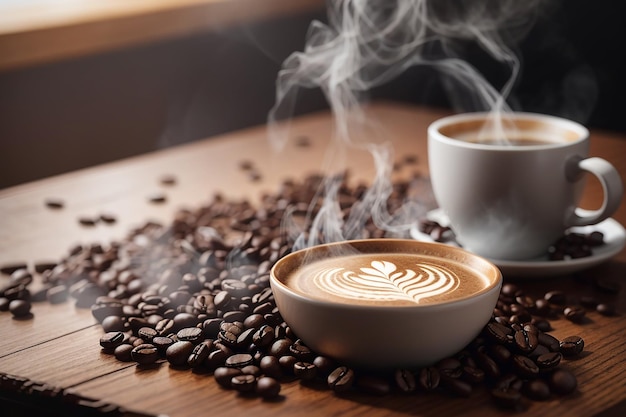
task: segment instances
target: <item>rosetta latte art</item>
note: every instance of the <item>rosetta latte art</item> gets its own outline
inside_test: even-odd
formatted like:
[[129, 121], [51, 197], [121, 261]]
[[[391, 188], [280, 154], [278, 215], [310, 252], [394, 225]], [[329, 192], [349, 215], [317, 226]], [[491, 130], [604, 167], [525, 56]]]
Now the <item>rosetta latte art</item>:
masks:
[[374, 301], [406, 300], [418, 303], [423, 299], [454, 291], [459, 285], [459, 280], [457, 276], [441, 266], [425, 262], [415, 263], [415, 269], [398, 270], [397, 266], [392, 262], [386, 261], [371, 261], [371, 267], [363, 267], [357, 272], [338, 267], [321, 270], [314, 280], [317, 287], [322, 290], [343, 298], [362, 299]]

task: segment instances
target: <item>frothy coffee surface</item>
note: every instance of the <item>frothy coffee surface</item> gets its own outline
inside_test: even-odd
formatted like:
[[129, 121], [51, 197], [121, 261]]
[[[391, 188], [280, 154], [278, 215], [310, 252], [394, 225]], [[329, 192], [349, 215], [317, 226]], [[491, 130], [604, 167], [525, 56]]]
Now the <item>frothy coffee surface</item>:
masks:
[[424, 255], [393, 253], [378, 253], [374, 254], [361, 254], [326, 258], [302, 266], [291, 273], [285, 280], [285, 284], [294, 290], [312, 298], [353, 304], [406, 305], [438, 303], [467, 297], [483, 290], [490, 285], [489, 279], [480, 273], [457, 261]]

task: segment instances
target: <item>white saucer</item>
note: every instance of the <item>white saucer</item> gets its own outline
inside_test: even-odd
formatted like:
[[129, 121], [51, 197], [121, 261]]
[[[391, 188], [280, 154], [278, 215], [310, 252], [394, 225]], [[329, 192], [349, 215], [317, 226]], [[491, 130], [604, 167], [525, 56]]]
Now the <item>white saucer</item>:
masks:
[[[575, 227], [571, 228], [571, 232], [584, 233], [589, 233], [593, 231], [598, 231], [604, 233], [604, 244], [593, 248], [593, 255], [583, 258], [560, 260], [550, 260], [545, 256], [522, 261], [514, 261], [489, 259], [499, 267], [503, 275], [530, 278], [563, 275], [579, 271], [603, 263], [617, 254], [623, 249], [626, 243], [626, 229], [614, 219], [610, 218], [593, 226]], [[427, 218], [445, 226], [449, 223], [447, 217], [441, 210], [437, 209], [428, 213]], [[421, 241], [434, 241], [430, 236], [419, 231], [416, 224], [410, 232], [412, 238]], [[456, 242], [452, 241], [443, 243], [459, 246]]]

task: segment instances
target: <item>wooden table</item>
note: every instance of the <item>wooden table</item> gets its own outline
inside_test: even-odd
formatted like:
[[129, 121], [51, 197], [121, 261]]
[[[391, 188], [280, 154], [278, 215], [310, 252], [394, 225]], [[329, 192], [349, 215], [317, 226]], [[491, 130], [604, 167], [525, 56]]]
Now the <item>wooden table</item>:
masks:
[[[131, 228], [151, 219], [168, 222], [179, 207], [197, 207], [218, 191], [230, 198], [242, 198], [254, 201], [265, 191], [274, 191], [286, 177], [298, 178], [321, 169], [333, 125], [330, 115], [322, 112], [293, 120], [289, 137], [307, 136], [312, 144], [305, 148], [291, 140], [279, 154], [268, 144], [266, 127], [259, 127], [201, 141], [0, 191], [0, 265], [20, 261], [30, 263], [61, 259], [75, 243], [104, 243], [123, 238]], [[71, 387], [81, 394], [113, 402], [137, 411], [181, 417], [201, 414], [274, 416], [281, 415], [450, 415], [459, 414], [489, 416], [511, 414], [493, 406], [487, 392], [479, 390], [469, 398], [454, 398], [443, 394], [389, 395], [381, 397], [360, 395], [339, 397], [328, 391], [302, 386], [297, 382], [282, 384], [283, 400], [272, 401], [243, 397], [219, 388], [212, 377], [187, 371], [175, 370], [166, 365], [144, 370], [101, 353], [98, 341], [102, 331], [88, 311], [75, 308], [71, 302], [53, 306], [45, 302], [33, 305], [34, 318], [27, 320], [12, 320], [9, 313], [0, 313], [0, 371], [63, 387]], [[567, 397], [534, 404], [523, 415], [567, 416], [624, 415], [626, 408], [626, 319], [626, 291], [602, 297], [618, 304], [619, 316], [606, 318], [592, 311], [586, 324], [578, 325], [562, 319], [553, 321], [554, 335], [560, 338], [580, 334], [586, 341], [586, 355], [567, 363], [579, 378], [579, 391]], [[394, 144], [397, 160], [406, 155], [418, 155], [418, 164], [396, 175], [412, 175], [414, 170], [427, 174], [426, 126], [445, 112], [388, 103], [379, 103], [368, 107], [369, 120], [379, 120], [385, 135]], [[626, 172], [626, 137], [606, 132], [593, 132], [591, 153], [609, 160], [621, 170], [623, 179]], [[580, 281], [566, 277], [517, 282], [531, 293], [559, 287], [571, 293], [589, 291]], [[589, 276], [601, 276], [622, 282], [626, 272], [626, 250], [610, 261], [583, 273]], [[374, 171], [368, 153], [352, 151], [346, 163], [356, 178], [371, 180]], [[118, 223], [87, 228], [78, 224], [78, 216], [94, 216], [104, 212], [115, 213]], [[251, 181], [239, 166], [242, 160], [252, 161], [263, 176], [260, 181]], [[600, 185], [590, 181], [584, 201], [584, 207], [592, 208], [599, 198]], [[168, 197], [166, 204], [149, 204], [146, 197], [155, 191], [165, 192]], [[66, 206], [60, 210], [47, 209], [43, 201], [52, 197], [63, 199]], [[178, 177], [177, 186], [165, 188], [158, 181], [166, 173]], [[626, 205], [622, 204], [614, 219], [626, 224]]]

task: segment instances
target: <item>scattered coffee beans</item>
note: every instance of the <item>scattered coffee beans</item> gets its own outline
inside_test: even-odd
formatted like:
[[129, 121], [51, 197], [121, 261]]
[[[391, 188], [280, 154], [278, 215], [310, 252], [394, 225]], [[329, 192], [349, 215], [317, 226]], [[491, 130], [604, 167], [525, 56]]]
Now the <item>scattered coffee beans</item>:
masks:
[[[354, 390], [376, 395], [437, 391], [463, 397], [471, 395], [477, 387], [486, 387], [497, 405], [516, 410], [528, 400], [541, 401], [576, 391], [577, 379], [562, 363], [583, 353], [584, 339], [574, 336], [559, 340], [549, 333], [552, 328], [549, 320], [565, 318], [581, 324], [589, 308], [607, 316], [615, 313], [612, 304], [574, 297], [557, 289], [535, 299], [511, 282], [504, 285], [492, 317], [479, 336], [463, 351], [432, 366], [373, 373], [339, 364], [312, 351], [283, 321], [269, 286], [269, 271], [277, 260], [291, 251], [293, 239], [281, 232], [285, 213], [289, 211], [306, 230], [309, 213], [315, 215], [321, 207], [320, 203], [309, 206], [323, 180], [323, 176], [311, 175], [301, 183], [289, 180], [283, 183], [279, 193], [263, 195], [257, 208], [247, 201], [229, 201], [217, 193], [209, 203], [195, 210], [185, 209], [178, 212], [170, 225], [149, 222], [135, 229], [122, 241], [109, 245], [80, 245], [72, 248], [66, 258], [34, 271], [46, 287], [46, 296], [51, 304], [72, 298], [78, 307], [88, 307], [105, 332], [99, 341], [103, 351], [121, 361], [132, 361], [144, 365], [166, 360], [176, 369], [207, 370], [221, 387], [271, 400], [280, 395], [282, 381], [295, 378], [305, 381], [323, 381], [335, 394], [344, 395]], [[1, 267], [2, 273], [11, 275], [10, 283], [0, 289], [0, 311], [9, 310], [15, 315], [30, 311], [31, 296], [28, 287], [33, 277], [24, 263]], [[571, 235], [556, 245], [563, 256], [577, 257], [603, 242], [603, 236], [593, 233], [586, 236]], [[337, 176], [340, 205], [348, 216], [351, 206], [366, 191], [363, 186], [350, 187], [344, 176]], [[412, 181], [395, 183], [388, 205], [391, 211], [399, 207], [411, 191]], [[419, 227], [439, 242], [453, 237], [452, 230], [424, 220]], [[592, 284], [604, 297], [620, 290], [614, 282], [597, 279]], [[362, 237], [384, 237], [382, 233], [369, 218]], [[252, 176], [256, 173], [253, 163], [243, 160], [239, 168]], [[166, 202], [163, 193], [149, 197], [152, 203]], [[162, 181], [162, 185], [172, 185], [175, 181]]]

